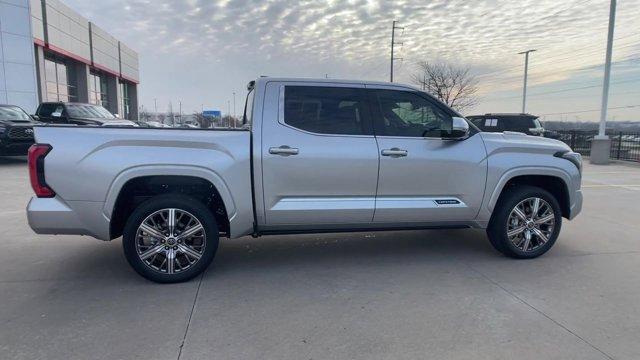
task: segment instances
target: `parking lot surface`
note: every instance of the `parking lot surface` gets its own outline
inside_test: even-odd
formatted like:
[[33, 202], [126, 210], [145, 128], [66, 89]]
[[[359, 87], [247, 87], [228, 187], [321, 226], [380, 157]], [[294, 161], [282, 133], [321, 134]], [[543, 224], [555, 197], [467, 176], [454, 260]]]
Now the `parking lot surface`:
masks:
[[160, 285], [146, 281], [131, 270], [123, 256], [120, 238], [107, 243], [83, 236], [38, 236], [29, 229], [24, 210], [31, 193], [25, 160], [0, 157], [0, 304], [0, 359], [495, 359], [640, 359], [640, 166], [618, 163], [606, 166], [585, 166], [583, 183], [585, 199], [583, 212], [575, 221], [565, 221], [558, 241], [551, 251], [539, 259], [520, 261], [505, 258], [491, 248], [483, 230], [408, 231], [368, 233], [280, 236], [223, 240], [216, 259], [203, 276], [184, 284]]

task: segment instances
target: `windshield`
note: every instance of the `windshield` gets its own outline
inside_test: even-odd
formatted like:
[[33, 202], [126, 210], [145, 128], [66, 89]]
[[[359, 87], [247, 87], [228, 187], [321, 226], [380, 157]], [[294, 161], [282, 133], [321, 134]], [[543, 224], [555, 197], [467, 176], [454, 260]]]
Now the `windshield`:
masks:
[[71, 117], [84, 118], [109, 119], [115, 119], [115, 116], [107, 110], [101, 106], [96, 105], [82, 104], [68, 104], [67, 107], [67, 112]]
[[31, 120], [30, 116], [24, 112], [21, 108], [14, 106], [6, 106], [0, 107], [0, 120], [16, 120], [27, 121]]

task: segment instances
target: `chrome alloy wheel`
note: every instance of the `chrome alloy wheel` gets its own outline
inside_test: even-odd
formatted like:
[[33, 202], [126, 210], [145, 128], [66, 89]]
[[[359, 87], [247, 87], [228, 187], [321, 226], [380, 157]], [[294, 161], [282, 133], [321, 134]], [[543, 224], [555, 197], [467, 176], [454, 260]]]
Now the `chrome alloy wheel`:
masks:
[[180, 273], [188, 269], [198, 262], [204, 253], [206, 242], [206, 236], [204, 228], [198, 219], [187, 211], [173, 208], [168, 208], [156, 211], [145, 218], [139, 226], [136, 235], [136, 250], [139, 257], [145, 265], [158, 272], [166, 274]]
[[542, 199], [537, 197], [533, 197], [520, 201], [514, 208], [509, 215], [507, 223], [507, 237], [515, 247], [525, 252], [530, 252], [535, 250], [544, 245], [551, 237], [553, 233], [555, 225], [555, 214], [553, 209], [549, 203]]

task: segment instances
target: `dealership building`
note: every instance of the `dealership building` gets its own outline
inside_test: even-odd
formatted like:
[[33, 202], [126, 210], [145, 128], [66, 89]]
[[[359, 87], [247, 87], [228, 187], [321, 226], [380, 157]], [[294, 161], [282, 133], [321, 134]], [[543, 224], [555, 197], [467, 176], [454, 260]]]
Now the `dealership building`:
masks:
[[66, 101], [99, 104], [123, 118], [134, 120], [138, 118], [138, 98], [139, 70], [138, 53], [58, 0], [0, 0], [0, 103], [22, 106], [28, 113], [33, 113], [40, 102], [51, 101]]

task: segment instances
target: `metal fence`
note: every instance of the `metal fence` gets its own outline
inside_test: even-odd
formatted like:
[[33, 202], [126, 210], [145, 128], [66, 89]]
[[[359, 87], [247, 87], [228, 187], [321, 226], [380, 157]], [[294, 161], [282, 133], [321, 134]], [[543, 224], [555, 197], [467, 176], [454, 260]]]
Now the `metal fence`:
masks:
[[[610, 157], [613, 159], [626, 160], [640, 162], [640, 133], [620, 132], [606, 132], [611, 140], [611, 146]], [[565, 131], [557, 131], [558, 139], [566, 143], [575, 151], [586, 156], [590, 155], [591, 143], [593, 137], [597, 135], [597, 131], [563, 130]]]

